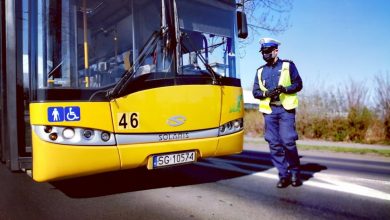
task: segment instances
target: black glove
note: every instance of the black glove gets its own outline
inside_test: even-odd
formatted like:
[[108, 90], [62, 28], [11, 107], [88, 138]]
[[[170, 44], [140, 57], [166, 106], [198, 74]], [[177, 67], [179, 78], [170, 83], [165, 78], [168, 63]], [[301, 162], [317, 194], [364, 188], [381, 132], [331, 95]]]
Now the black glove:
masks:
[[265, 96], [268, 97], [272, 97], [280, 95], [280, 91], [276, 88], [272, 90], [269, 90], [265, 91]]
[[280, 95], [280, 93], [286, 93], [287, 91], [288, 90], [284, 87], [280, 85], [274, 90], [278, 90]]

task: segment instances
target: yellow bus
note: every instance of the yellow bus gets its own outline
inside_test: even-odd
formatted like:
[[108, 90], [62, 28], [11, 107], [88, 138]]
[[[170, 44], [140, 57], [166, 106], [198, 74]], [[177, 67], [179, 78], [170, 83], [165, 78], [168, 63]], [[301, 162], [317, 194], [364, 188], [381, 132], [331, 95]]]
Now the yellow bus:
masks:
[[[241, 84], [236, 68], [236, 35], [244, 36], [245, 25], [237, 25], [237, 8], [234, 0], [62, 0], [37, 0], [37, 4], [29, 4], [27, 0], [19, 9], [28, 9], [28, 17], [19, 23], [21, 32], [29, 32], [19, 42], [29, 50], [21, 49], [24, 61], [28, 63], [28, 70], [23, 76], [28, 79], [23, 83], [27, 96], [25, 110], [28, 120], [25, 132], [31, 132], [32, 176], [35, 181], [41, 182], [146, 166], [149, 170], [195, 162], [201, 158], [241, 153], [243, 145], [243, 100]], [[9, 119], [8, 110], [3, 116]], [[7, 14], [7, 3], [4, 9]]]

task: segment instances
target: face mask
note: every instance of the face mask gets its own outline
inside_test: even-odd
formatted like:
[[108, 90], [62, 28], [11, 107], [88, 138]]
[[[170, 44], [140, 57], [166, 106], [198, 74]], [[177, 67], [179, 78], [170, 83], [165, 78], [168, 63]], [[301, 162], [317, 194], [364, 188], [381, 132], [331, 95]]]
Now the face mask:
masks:
[[268, 63], [272, 63], [275, 57], [273, 52], [267, 54], [263, 54], [263, 58], [265, 62], [266, 61]]

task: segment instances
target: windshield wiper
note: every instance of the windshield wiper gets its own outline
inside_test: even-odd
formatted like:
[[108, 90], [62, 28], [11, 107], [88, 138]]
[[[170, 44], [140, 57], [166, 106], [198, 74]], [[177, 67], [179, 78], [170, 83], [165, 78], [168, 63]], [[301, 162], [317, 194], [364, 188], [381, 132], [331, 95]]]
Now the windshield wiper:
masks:
[[206, 68], [209, 72], [212, 77], [213, 81], [212, 82], [213, 85], [218, 85], [219, 83], [219, 76], [206, 61], [206, 60], [203, 56], [203, 55], [196, 51], [196, 53], [197, 55], [205, 66]]
[[127, 87], [130, 81], [134, 75], [135, 71], [138, 67], [138, 65], [142, 62], [149, 51], [149, 49], [155, 46], [161, 34], [162, 30], [158, 31], [155, 31], [142, 49], [139, 55], [134, 63], [130, 69], [126, 71], [122, 77], [113, 88], [109, 90], [106, 94], [106, 97], [110, 100], [117, 98], [122, 96], [123, 93]]
[[[218, 85], [219, 83], [219, 76], [212, 68], [208, 63], [203, 55], [196, 50], [193, 49], [195, 48], [194, 45], [193, 40], [186, 34], [184, 34], [184, 35], [190, 44], [192, 50], [191, 51], [195, 51], [195, 53], [197, 56], [201, 61], [204, 65], [210, 74], [212, 79], [212, 84], [214, 85]], [[185, 50], [190, 51], [190, 50], [187, 49], [181, 41], [181, 45]]]

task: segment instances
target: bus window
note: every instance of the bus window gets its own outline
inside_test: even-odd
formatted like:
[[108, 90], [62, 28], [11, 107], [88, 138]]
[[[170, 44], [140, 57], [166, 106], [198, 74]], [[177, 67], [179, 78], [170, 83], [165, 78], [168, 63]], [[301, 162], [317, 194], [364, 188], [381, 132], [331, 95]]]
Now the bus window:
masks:
[[[159, 29], [161, 24], [161, 2], [150, 0], [144, 1], [126, 0], [120, 1], [98, 0], [38, 0], [38, 85], [38, 89], [47, 88], [79, 88], [94, 89], [107, 86], [116, 82], [121, 78], [123, 74], [131, 68], [140, 51], [154, 31]], [[149, 70], [154, 70], [150, 65]], [[145, 16], [146, 14], [156, 16]]]
[[[234, 23], [234, 1], [225, 1], [211, 2], [204, 0], [196, 0], [192, 1], [178, 0], [177, 3], [180, 29], [183, 31], [180, 66], [183, 74], [201, 74], [206, 72], [206, 65], [210, 66], [214, 72], [224, 77], [230, 77], [237, 78], [236, 71], [236, 63], [234, 45], [234, 34], [235, 30]], [[211, 16], [220, 18], [218, 19], [207, 19]]]
[[[193, 34], [189, 34], [185, 33], [182, 41], [180, 66], [182, 74], [186, 75], [197, 74], [205, 74], [207, 71], [206, 65], [209, 65], [213, 70], [217, 74], [224, 77], [237, 77], [235, 73], [235, 55], [234, 51], [233, 42], [231, 38], [209, 34], [201, 34], [201, 40]], [[195, 46], [200, 44], [204, 46], [201, 47]]]

